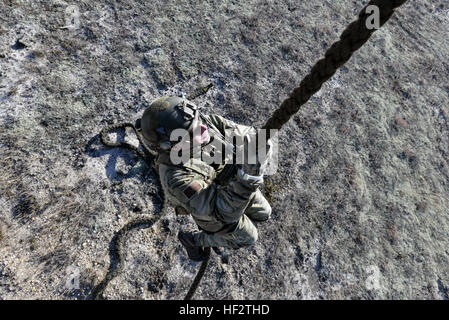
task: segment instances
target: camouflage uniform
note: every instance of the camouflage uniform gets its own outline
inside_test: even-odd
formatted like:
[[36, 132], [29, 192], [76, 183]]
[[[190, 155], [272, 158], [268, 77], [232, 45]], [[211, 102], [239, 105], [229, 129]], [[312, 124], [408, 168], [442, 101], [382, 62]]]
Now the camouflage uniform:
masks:
[[[262, 182], [246, 181], [237, 174], [232, 177], [226, 185], [218, 185], [214, 180], [219, 172], [223, 169], [223, 165], [210, 165], [196, 158], [192, 158], [181, 166], [171, 164], [168, 153], [161, 153], [158, 158], [157, 163], [163, 189], [168, 200], [177, 210], [191, 215], [202, 231], [195, 235], [195, 244], [202, 247], [218, 247], [239, 248], [251, 245], [258, 239], [258, 232], [252, 221], [263, 221], [269, 219], [271, 212], [271, 207], [258, 188]], [[237, 134], [253, 129], [246, 126], [238, 125], [219, 116], [213, 115], [208, 117], [214, 126], [224, 135], [226, 129], [231, 129]]]

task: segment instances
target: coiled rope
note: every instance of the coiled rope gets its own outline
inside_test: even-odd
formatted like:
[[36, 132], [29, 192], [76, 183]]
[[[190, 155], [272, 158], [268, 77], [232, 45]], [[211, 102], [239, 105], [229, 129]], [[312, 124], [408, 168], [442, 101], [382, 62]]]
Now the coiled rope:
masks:
[[[140, 133], [137, 129], [134, 124], [126, 122], [122, 123], [114, 124], [106, 126], [100, 131], [100, 139], [102, 143], [106, 146], [111, 147], [123, 147], [133, 151], [140, 155], [143, 159], [149, 162], [151, 165], [157, 155], [157, 153], [152, 150], [147, 146], [142, 137]], [[107, 139], [107, 135], [110, 131], [120, 129], [125, 129], [128, 127], [132, 128], [136, 134], [140, 144], [143, 146], [143, 150], [142, 150], [135, 146], [126, 142], [113, 142]]]
[[123, 269], [124, 264], [123, 259], [123, 255], [122, 246], [124, 237], [128, 231], [141, 226], [147, 225], [147, 228], [151, 227], [160, 217], [150, 217], [148, 218], [138, 218], [130, 222], [129, 222], [116, 233], [111, 241], [112, 243], [110, 251], [110, 264], [109, 269], [106, 275], [102, 281], [98, 285], [93, 288], [91, 295], [94, 300], [98, 300], [103, 299], [102, 295], [105, 289], [109, 282], [119, 274]]

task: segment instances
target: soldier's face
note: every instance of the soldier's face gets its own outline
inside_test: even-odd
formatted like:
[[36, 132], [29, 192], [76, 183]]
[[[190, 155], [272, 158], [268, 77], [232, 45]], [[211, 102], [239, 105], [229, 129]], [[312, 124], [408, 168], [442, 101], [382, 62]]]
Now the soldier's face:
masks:
[[193, 134], [194, 132], [194, 141], [195, 141], [201, 145], [209, 142], [210, 140], [210, 136], [209, 131], [207, 125], [203, 124], [201, 120], [198, 120], [199, 123], [196, 129], [196, 131], [194, 127]]
[[[187, 135], [193, 138], [194, 145], [201, 145], [209, 143], [210, 137], [209, 131], [207, 125], [202, 122], [201, 119], [197, 119], [192, 126], [192, 131]], [[186, 150], [190, 150], [191, 145], [190, 138], [186, 136], [186, 139], [182, 139], [182, 141], [173, 146], [173, 151]]]

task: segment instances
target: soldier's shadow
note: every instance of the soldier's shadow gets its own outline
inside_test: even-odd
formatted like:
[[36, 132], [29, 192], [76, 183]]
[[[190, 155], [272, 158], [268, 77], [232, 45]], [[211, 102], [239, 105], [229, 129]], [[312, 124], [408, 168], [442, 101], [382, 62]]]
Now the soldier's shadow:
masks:
[[[85, 154], [91, 157], [97, 158], [107, 156], [109, 156], [105, 167], [106, 175], [111, 182], [115, 182], [136, 177], [143, 183], [148, 183], [150, 180], [158, 186], [154, 192], [152, 198], [153, 207], [154, 211], [151, 214], [155, 217], [147, 218], [146, 217], [134, 219], [126, 224], [118, 231], [114, 235], [109, 244], [109, 253], [110, 265], [107, 274], [101, 282], [93, 287], [92, 291], [85, 298], [95, 298], [100, 297], [108, 283], [115, 276], [114, 273], [121, 263], [122, 258], [118, 250], [118, 245], [121, 237], [124, 237], [126, 232], [136, 229], [143, 228], [149, 228], [160, 219], [164, 206], [164, 194], [159, 179], [158, 175], [152, 167], [139, 155], [133, 151], [123, 147], [111, 147], [105, 146], [101, 143], [99, 133], [88, 141], [85, 148]], [[126, 130], [117, 130], [116, 142], [125, 142]], [[119, 159], [124, 160], [122, 166], [131, 167], [126, 173], [117, 170], [117, 164]]]
[[[148, 175], [155, 175], [155, 173], [146, 161], [139, 155], [133, 151], [123, 147], [111, 147], [105, 146], [101, 143], [99, 134], [97, 134], [88, 141], [85, 148], [85, 154], [94, 158], [100, 158], [109, 155], [105, 168], [106, 172], [106, 175], [111, 182], [120, 182], [124, 180], [137, 177], [142, 182], [148, 179]], [[117, 135], [116, 142], [124, 142], [126, 134], [125, 130], [117, 130]], [[120, 166], [121, 168], [117, 168], [119, 159], [123, 160]], [[131, 168], [125, 172], [122, 168]]]

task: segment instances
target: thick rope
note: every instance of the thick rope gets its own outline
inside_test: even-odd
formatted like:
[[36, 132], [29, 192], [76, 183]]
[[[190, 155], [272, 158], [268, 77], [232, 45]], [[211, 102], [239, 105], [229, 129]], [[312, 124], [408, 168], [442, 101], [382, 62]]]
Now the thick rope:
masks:
[[[134, 151], [141, 156], [144, 160], [148, 161], [149, 159], [149, 164], [151, 164], [153, 159], [156, 157], [157, 153], [150, 149], [149, 148], [144, 141], [142, 136], [133, 123], [124, 122], [122, 123], [114, 124], [106, 126], [100, 131], [100, 139], [102, 143], [106, 146], [111, 147], [123, 147]], [[143, 148], [143, 151], [137, 147], [131, 144], [124, 142], [113, 142], [107, 139], [107, 135], [111, 130], [122, 129], [126, 129], [126, 127], [132, 128], [136, 134], [140, 144]]]
[[[395, 9], [407, 1], [405, 0], [373, 0], [364, 7], [359, 14], [358, 19], [350, 24], [342, 33], [339, 40], [330, 47], [325, 54], [325, 58], [318, 61], [312, 68], [310, 72], [293, 91], [288, 98], [283, 101], [281, 105], [273, 114], [262, 128], [265, 129], [280, 129], [293, 115], [299, 111], [300, 107], [308, 101], [312, 95], [319, 91], [321, 87], [327, 80], [333, 76], [338, 69], [348, 61], [353, 54], [369, 39], [371, 35], [377, 29], [368, 29], [366, 26], [366, 20], [370, 16], [367, 12], [368, 5], [376, 5], [379, 9], [379, 27], [383, 26], [393, 14]], [[224, 168], [217, 178], [220, 183], [225, 184], [236, 171], [236, 165], [232, 164], [226, 164]], [[265, 137], [269, 139], [269, 133]]]
[[130, 222], [129, 222], [116, 233], [111, 241], [112, 243], [110, 250], [110, 259], [111, 263], [108, 271], [106, 275], [102, 281], [92, 290], [92, 299], [97, 300], [103, 299], [102, 295], [108, 283], [120, 273], [123, 269], [124, 264], [123, 259], [123, 253], [122, 248], [124, 236], [125, 236], [127, 232], [133, 229], [147, 224], [150, 228], [160, 217], [152, 217], [150, 218], [138, 218]]
[[210, 251], [210, 247], [206, 247], [205, 250], [206, 256], [202, 263], [200, 268], [189, 290], [184, 299], [185, 300], [191, 300], [207, 268], [211, 250]]
[[324, 58], [318, 61], [313, 67], [311, 71], [301, 82], [299, 87], [295, 88], [288, 98], [283, 101], [281, 105], [267, 121], [263, 128], [266, 129], [280, 129], [295, 113], [299, 111], [300, 107], [308, 101], [312, 95], [319, 91], [321, 87], [327, 80], [333, 76], [338, 69], [347, 62], [350, 58], [370, 37], [376, 29], [368, 29], [366, 25], [366, 20], [371, 15], [366, 12], [367, 6], [374, 5], [379, 8], [380, 20], [379, 26], [384, 25], [392, 15], [395, 9], [405, 3], [407, 0], [373, 0], [368, 3], [359, 14], [358, 19], [350, 24], [342, 33], [339, 41], [333, 44], [327, 51]]
[[[100, 140], [105, 146], [112, 147], [125, 147], [135, 152], [145, 160], [150, 168], [153, 168], [153, 162], [155, 158], [155, 152], [149, 149], [147, 145], [143, 141], [141, 135], [133, 124], [127, 122], [110, 125], [103, 128], [100, 133]], [[129, 222], [120, 229], [114, 236], [111, 242], [110, 249], [110, 264], [108, 272], [100, 283], [93, 288], [91, 295], [92, 299], [97, 300], [103, 299], [103, 293], [109, 282], [119, 274], [123, 269], [124, 264], [123, 259], [123, 254], [122, 250], [123, 240], [127, 232], [135, 228], [146, 225], [150, 227], [159, 220], [160, 216], [144, 218], [140, 217]], [[107, 139], [107, 135], [111, 130], [122, 129], [126, 129], [126, 127], [131, 127], [135, 132], [141, 145], [143, 146], [143, 151], [137, 147], [125, 142], [113, 142]]]

